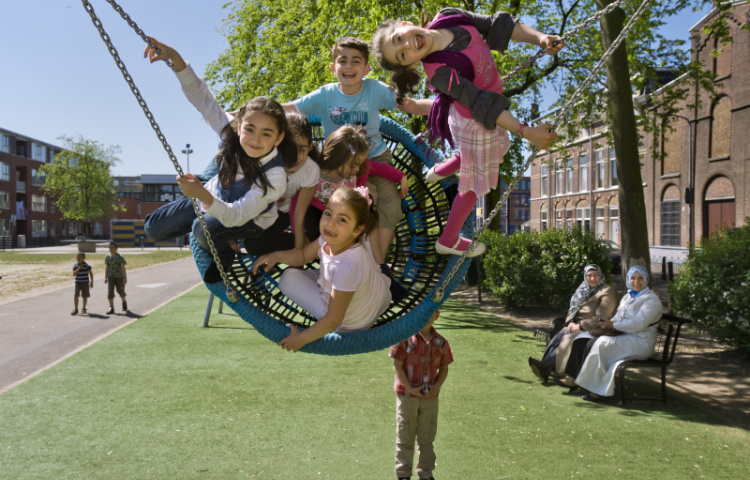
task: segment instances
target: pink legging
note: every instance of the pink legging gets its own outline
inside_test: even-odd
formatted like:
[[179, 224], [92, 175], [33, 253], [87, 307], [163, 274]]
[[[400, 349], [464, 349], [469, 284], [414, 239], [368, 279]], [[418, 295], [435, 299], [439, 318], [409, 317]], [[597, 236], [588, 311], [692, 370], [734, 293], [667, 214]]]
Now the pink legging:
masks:
[[[470, 191], [463, 193], [458, 193], [453, 202], [449, 216], [446, 222], [445, 228], [438, 241], [442, 245], [446, 247], [453, 248], [459, 239], [461, 228], [475, 207], [478, 197], [475, 192]], [[446, 177], [456, 172], [460, 169], [460, 154], [457, 153], [452, 157], [436, 166], [434, 170], [436, 174]], [[471, 243], [470, 239], [461, 238], [456, 250], [465, 251]]]

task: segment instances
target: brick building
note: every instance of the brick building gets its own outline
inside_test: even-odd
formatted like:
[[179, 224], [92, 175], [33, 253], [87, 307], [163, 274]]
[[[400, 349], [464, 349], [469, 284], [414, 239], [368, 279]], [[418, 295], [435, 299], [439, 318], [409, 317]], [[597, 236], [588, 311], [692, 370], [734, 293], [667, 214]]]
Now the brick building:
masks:
[[[507, 201], [503, 203], [503, 205], [497, 214], [498, 216], [501, 232], [510, 234], [528, 228], [527, 222], [530, 220], [530, 177], [522, 177], [515, 189], [512, 190]], [[484, 196], [479, 199], [477, 206], [477, 226], [482, 225], [484, 220], [495, 207], [496, 205], [486, 203], [488, 197]], [[498, 189], [502, 194], [506, 189], [505, 180], [501, 180]]]
[[[644, 135], [640, 153], [652, 260], [664, 257], [678, 261], [684, 259], [692, 238], [695, 244], [721, 226], [741, 226], [750, 212], [750, 198], [745, 187], [750, 181], [750, 136], [743, 134], [750, 126], [750, 32], [740, 26], [747, 23], [750, 10], [747, 0], [733, 3], [729, 24], [733, 41], [715, 58], [710, 53], [717, 47], [716, 40], [701, 32], [715, 19], [718, 12], [713, 9], [690, 30], [700, 34], [692, 43], [692, 58], [702, 62], [708, 70], [715, 73], [719, 99], [711, 103], [704, 92], [692, 90], [692, 96], [685, 99], [680, 110], [671, 123], [673, 130], [656, 139], [650, 134]], [[531, 228], [543, 229], [568, 223], [592, 229], [603, 238], [620, 243], [618, 182], [614, 149], [609, 147], [602, 122], [595, 122], [590, 129], [582, 129], [577, 139], [568, 143], [563, 151], [543, 152], [531, 169]], [[664, 89], [660, 88], [636, 97], [636, 108], [648, 110]], [[667, 75], [665, 86], [687, 81], [684, 77], [671, 80]], [[653, 147], [666, 154], [653, 156]]]

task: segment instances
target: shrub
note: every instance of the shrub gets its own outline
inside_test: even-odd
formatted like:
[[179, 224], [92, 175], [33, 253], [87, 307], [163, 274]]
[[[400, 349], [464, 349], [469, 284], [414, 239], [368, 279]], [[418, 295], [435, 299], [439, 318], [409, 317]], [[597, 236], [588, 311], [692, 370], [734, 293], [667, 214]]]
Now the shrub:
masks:
[[481, 239], [487, 246], [487, 252], [483, 258], [483, 263], [486, 274], [485, 283], [502, 304], [509, 307], [546, 307], [558, 309], [567, 309], [572, 294], [583, 280], [583, 267], [591, 263], [598, 264], [608, 280], [612, 266], [607, 248], [597, 240], [594, 233], [575, 228], [553, 228], [540, 232], [533, 230], [507, 235], [496, 232], [486, 232]]
[[746, 226], [732, 230], [722, 230], [708, 239], [703, 240], [700, 249], [693, 250], [670, 286], [671, 306], [677, 312], [692, 319], [694, 327], [746, 354], [750, 353], [750, 227]]

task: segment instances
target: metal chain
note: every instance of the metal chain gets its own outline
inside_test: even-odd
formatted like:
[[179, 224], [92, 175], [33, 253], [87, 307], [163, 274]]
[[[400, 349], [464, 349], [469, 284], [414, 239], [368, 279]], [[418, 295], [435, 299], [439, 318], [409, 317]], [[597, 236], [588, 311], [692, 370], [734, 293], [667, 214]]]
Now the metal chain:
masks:
[[[598, 20], [603, 16], [621, 5], [626, 0], [618, 0], [601, 10], [567, 32], [554, 42], [554, 46], [574, 36]], [[515, 68], [500, 79], [504, 83], [521, 71], [526, 69], [533, 65], [537, 60], [543, 57], [546, 53], [544, 49], [540, 48], [535, 55], [532, 56], [523, 63]]]
[[[634, 24], [646, 9], [652, 0], [644, 0], [644, 1], [594, 67], [591, 72], [564, 104], [562, 108], [555, 116], [552, 123], [552, 131], [557, 127], [571, 109], [577, 98], [585, 88], [593, 82], [595, 76], [604, 64], [606, 60], [619, 46], [632, 28]], [[538, 148], [532, 144], [532, 149], [528, 158], [512, 181], [506, 188], [495, 207], [489, 214], [484, 223], [475, 233], [472, 240], [472, 244], [476, 241], [500, 210], [512, 191], [520, 181], [524, 173], [529, 167], [537, 155]], [[462, 254], [457, 262], [433, 295], [433, 301], [440, 302], [444, 295], [445, 287], [457, 273], [461, 265], [465, 261], [469, 248]]]
[[[109, 36], [103, 27], [102, 23], [95, 13], [93, 7], [88, 0], [82, 0], [83, 6], [89, 14], [94, 24], [130, 88], [144, 112], [156, 134], [170, 158], [179, 176], [184, 176], [183, 170], [161, 130], [154, 118], [140, 92], [127, 70]], [[203, 213], [197, 203], [196, 199], [190, 199], [205, 235], [212, 256], [221, 276], [226, 289], [227, 296], [230, 302], [235, 303], [238, 299], [237, 293], [233, 288], [223, 267], [213, 241], [206, 225]], [[121, 15], [152, 48], [157, 48], [119, 6], [112, 0], [107, 0]]]

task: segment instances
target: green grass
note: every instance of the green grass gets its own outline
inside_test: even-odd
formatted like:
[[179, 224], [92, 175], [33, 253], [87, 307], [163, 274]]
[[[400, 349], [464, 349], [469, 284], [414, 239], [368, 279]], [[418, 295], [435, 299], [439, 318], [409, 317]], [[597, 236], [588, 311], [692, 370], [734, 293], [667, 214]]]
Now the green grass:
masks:
[[[212, 315], [212, 328], [200, 329], [207, 296], [202, 286], [0, 396], [0, 477], [11, 479], [263, 479], [390, 479], [394, 478], [395, 404], [392, 363], [385, 351], [345, 357], [329, 357], [283, 352], [233, 314]], [[444, 309], [436, 327], [450, 340], [455, 360], [442, 393], [436, 449], [438, 460], [436, 479], [497, 479], [618, 478], [629, 479], [744, 478], [750, 449], [750, 433], [734, 427], [671, 396], [669, 406], [647, 402], [626, 410], [611, 404], [589, 404], [557, 387], [544, 387], [536, 381], [526, 365], [526, 356], [539, 354], [543, 344], [528, 331], [452, 300]]]

